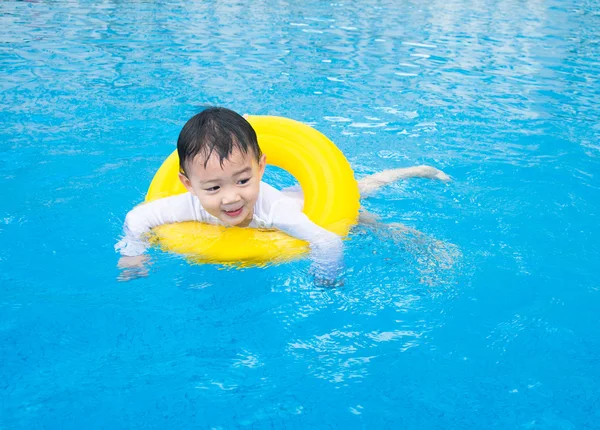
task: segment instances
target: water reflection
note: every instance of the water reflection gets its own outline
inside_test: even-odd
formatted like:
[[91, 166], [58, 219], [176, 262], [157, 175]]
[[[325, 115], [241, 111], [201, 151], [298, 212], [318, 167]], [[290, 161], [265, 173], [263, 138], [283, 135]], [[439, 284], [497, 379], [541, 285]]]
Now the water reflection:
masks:
[[[2, 33], [2, 41], [14, 46], [12, 67], [27, 61], [36, 65], [32, 70], [47, 77], [46, 70], [38, 60], [42, 51], [51, 52], [50, 67], [60, 73], [52, 78], [87, 91], [84, 82], [99, 86], [113, 85], [120, 87], [152, 85], [153, 74], [170, 75], [187, 90], [163, 78], [175, 96], [181, 92], [184, 100], [198, 91], [209, 96], [225, 91], [233, 97], [222, 96], [221, 102], [248, 103], [261, 112], [276, 110], [269, 103], [294, 86], [305, 86], [307, 99], [295, 99], [294, 103], [306, 103], [317, 94], [328, 98], [326, 111], [317, 117], [309, 110], [297, 116], [301, 119], [322, 119], [334, 112], [349, 114], [352, 121], [361, 121], [351, 115], [356, 111], [348, 101], [361, 100], [374, 108], [398, 106], [398, 96], [403, 98], [402, 104], [425, 113], [435, 106], [445, 106], [447, 114], [458, 115], [468, 109], [478, 109], [483, 118], [498, 120], [534, 120], [557, 116], [573, 117], [577, 112], [565, 110], [567, 103], [547, 104], [547, 98], [578, 97], [579, 114], [592, 117], [594, 100], [598, 93], [593, 55], [597, 50], [592, 29], [598, 24], [598, 16], [567, 9], [559, 4], [550, 7], [544, 2], [532, 0], [528, 2], [476, 0], [465, 3], [456, 1], [434, 1], [425, 5], [415, 2], [379, 2], [354, 8], [333, 4], [292, 4], [282, 1], [236, 2], [232, 1], [204, 2], [176, 5], [157, 9], [146, 3], [103, 1], [92, 9], [85, 2], [70, 2], [71, 13], [65, 14], [42, 3], [23, 8], [17, 3], [4, 3], [3, 23], [15, 31]], [[244, 93], [244, 88], [255, 90], [262, 100], [234, 99]], [[382, 122], [403, 121], [390, 114]], [[284, 110], [303, 112], [284, 103]], [[232, 24], [248, 16], [243, 26]], [[314, 77], [309, 83], [301, 77], [307, 74]], [[9, 110], [19, 104], [9, 103]], [[345, 129], [351, 125], [335, 124]]]

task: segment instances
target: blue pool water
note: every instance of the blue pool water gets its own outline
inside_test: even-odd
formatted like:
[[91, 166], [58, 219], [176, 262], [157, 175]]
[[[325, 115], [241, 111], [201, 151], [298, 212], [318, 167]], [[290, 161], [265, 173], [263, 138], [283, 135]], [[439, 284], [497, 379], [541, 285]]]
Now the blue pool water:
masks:
[[[130, 2], [0, 2], [0, 106], [0, 428], [507, 428], [579, 429], [600, 427], [600, 287], [599, 276], [600, 142], [600, 2], [595, 0], [363, 1], [359, 2], [235, 0]], [[325, 133], [345, 152], [358, 177], [388, 168], [430, 163], [454, 177], [450, 184], [416, 178], [390, 186], [362, 203], [388, 223], [403, 223], [424, 235], [398, 237], [385, 230], [354, 229], [346, 248], [346, 285], [331, 290], [313, 285], [306, 260], [265, 269], [227, 270], [214, 266], [191, 266], [179, 257], [152, 250], [149, 276], [121, 283], [114, 249], [126, 211], [141, 201], [155, 170], [174, 147], [179, 130], [187, 119], [208, 104], [221, 104], [243, 113], [283, 115], [305, 122]], [[268, 178], [274, 185], [288, 185], [290, 178], [272, 170]]]

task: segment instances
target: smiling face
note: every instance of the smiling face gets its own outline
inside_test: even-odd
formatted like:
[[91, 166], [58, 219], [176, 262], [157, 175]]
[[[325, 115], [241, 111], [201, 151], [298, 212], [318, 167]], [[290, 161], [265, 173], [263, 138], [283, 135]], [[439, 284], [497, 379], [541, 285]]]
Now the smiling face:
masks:
[[180, 173], [180, 179], [188, 191], [196, 196], [205, 210], [227, 225], [232, 226], [247, 227], [252, 220], [255, 204], [258, 197], [260, 182], [264, 173], [266, 160], [263, 154], [258, 161], [250, 149], [246, 154], [238, 148], [234, 148], [229, 157], [222, 160], [222, 165], [217, 153], [213, 152], [207, 160], [199, 153], [186, 168], [187, 176]]

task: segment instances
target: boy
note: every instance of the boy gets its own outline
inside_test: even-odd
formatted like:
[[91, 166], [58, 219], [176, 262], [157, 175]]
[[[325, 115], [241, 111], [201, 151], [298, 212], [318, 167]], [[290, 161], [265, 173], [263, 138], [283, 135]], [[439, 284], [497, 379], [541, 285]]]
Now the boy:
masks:
[[[127, 215], [124, 228], [125, 236], [115, 247], [122, 255], [118, 265], [122, 269], [141, 267], [147, 258], [143, 255], [147, 247], [144, 235], [157, 225], [187, 221], [196, 221], [228, 226], [277, 229], [309, 243], [315, 272], [320, 277], [331, 279], [341, 266], [343, 253], [341, 237], [311, 222], [302, 211], [303, 197], [300, 191], [285, 190], [280, 191], [261, 181], [265, 170], [266, 158], [258, 145], [256, 133], [246, 119], [231, 110], [215, 107], [207, 109], [191, 118], [184, 126], [178, 138], [177, 147], [180, 163], [179, 178], [189, 193], [164, 198], [135, 207]], [[415, 177], [425, 177], [448, 181], [449, 177], [437, 169], [427, 166], [417, 166], [412, 168], [388, 170], [361, 179], [358, 186], [362, 197], [386, 184], [402, 178]], [[371, 222], [365, 216], [361, 215], [361, 222]]]

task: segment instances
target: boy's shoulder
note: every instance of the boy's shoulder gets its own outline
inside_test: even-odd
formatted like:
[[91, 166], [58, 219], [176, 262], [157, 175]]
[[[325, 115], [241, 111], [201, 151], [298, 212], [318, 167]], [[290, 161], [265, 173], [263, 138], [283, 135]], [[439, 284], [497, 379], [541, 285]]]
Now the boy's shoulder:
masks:
[[261, 180], [260, 184], [259, 195], [258, 199], [277, 200], [286, 196], [279, 190], [267, 183]]
[[256, 214], [260, 217], [266, 220], [272, 220], [275, 211], [295, 212], [302, 211], [303, 202], [301, 193], [298, 193], [298, 198], [291, 197], [289, 193], [285, 193], [266, 183], [261, 180], [259, 194], [255, 209]]

